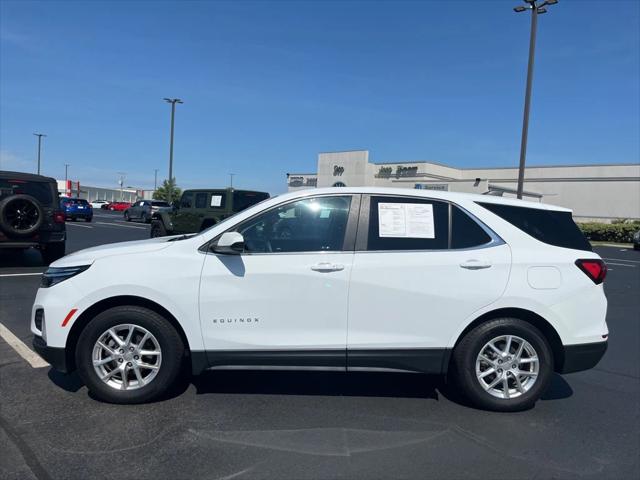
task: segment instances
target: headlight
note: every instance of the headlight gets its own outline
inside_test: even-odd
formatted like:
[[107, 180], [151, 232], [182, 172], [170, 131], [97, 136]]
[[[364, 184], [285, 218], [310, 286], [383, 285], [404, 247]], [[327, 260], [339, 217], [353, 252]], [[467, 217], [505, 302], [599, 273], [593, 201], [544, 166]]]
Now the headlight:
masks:
[[47, 288], [72, 277], [88, 269], [91, 265], [83, 265], [85, 266], [63, 267], [49, 267], [43, 274], [40, 286], [43, 288]]

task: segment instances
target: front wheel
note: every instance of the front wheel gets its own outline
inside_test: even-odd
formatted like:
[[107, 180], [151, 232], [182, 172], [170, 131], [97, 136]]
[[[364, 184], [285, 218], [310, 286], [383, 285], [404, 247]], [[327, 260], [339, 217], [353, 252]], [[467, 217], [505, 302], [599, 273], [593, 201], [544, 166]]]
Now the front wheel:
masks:
[[124, 213], [124, 218], [127, 222], [131, 221], [131, 218], [128, 212], [126, 210]]
[[513, 318], [501, 318], [492, 320], [478, 326], [465, 335], [453, 352], [452, 365], [452, 373], [458, 386], [469, 401], [480, 408], [497, 411], [517, 411], [531, 408], [544, 393], [548, 387], [553, 373], [553, 357], [551, 349], [543, 334], [531, 324], [522, 320]]
[[143, 403], [157, 399], [175, 382], [180, 372], [184, 351], [184, 346], [179, 335], [170, 323], [160, 315], [145, 308], [134, 306], [118, 306], [100, 313], [87, 325], [80, 335], [76, 350], [76, 361], [79, 375], [95, 397], [106, 402], [125, 404]]
[[155, 220], [153, 220], [151, 224], [150, 235], [151, 238], [161, 237], [167, 235], [166, 229], [164, 225], [161, 221]]

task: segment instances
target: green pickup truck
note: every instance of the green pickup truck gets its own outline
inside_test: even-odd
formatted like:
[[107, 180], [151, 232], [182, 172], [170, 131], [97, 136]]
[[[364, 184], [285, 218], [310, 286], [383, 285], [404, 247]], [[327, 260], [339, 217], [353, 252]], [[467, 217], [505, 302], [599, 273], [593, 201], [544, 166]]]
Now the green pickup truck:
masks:
[[185, 190], [179, 201], [174, 202], [172, 208], [154, 213], [151, 220], [151, 238], [168, 235], [182, 234], [199, 232], [214, 225], [220, 221], [262, 201], [269, 198], [269, 194], [265, 192], [238, 190], [231, 188], [225, 189], [203, 189]]

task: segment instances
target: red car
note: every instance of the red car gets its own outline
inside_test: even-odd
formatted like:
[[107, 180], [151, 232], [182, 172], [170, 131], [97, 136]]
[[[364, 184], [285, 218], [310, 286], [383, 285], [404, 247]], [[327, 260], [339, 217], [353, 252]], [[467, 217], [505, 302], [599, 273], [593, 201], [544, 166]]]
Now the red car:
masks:
[[111, 202], [107, 208], [111, 211], [123, 211], [127, 209], [131, 206], [131, 203], [127, 202]]

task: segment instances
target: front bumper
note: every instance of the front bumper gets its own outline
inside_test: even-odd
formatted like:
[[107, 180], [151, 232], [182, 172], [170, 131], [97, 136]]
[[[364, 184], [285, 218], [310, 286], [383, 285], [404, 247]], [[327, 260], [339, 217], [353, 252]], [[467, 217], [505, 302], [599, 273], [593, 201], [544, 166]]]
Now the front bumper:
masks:
[[571, 345], [564, 345], [564, 361], [560, 373], [571, 373], [590, 369], [596, 366], [606, 352], [608, 345], [607, 341], [602, 342]]
[[56, 370], [65, 373], [69, 373], [66, 356], [66, 352], [64, 348], [51, 347], [47, 345], [43, 338], [38, 336], [34, 336], [33, 343], [34, 350]]

